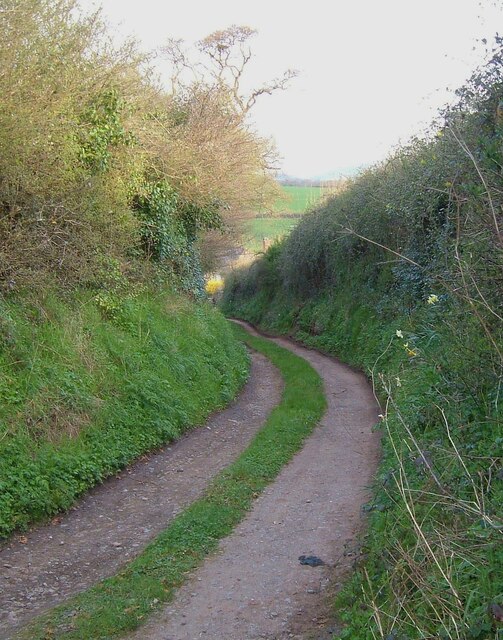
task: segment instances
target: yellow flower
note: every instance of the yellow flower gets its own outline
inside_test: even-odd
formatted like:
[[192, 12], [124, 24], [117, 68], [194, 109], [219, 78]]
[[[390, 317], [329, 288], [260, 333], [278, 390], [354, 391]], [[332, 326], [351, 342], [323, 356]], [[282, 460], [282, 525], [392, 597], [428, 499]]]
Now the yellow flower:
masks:
[[404, 343], [403, 346], [406, 352], [409, 357], [413, 357], [417, 355], [418, 353], [416, 350], [409, 348], [409, 343], [407, 342], [408, 343]]
[[433, 305], [439, 301], [439, 299], [437, 295], [435, 294], [430, 294], [430, 295], [427, 300], [427, 302], [428, 304]]
[[403, 334], [401, 330], [396, 330], [396, 336], [399, 338], [403, 338]]
[[205, 286], [205, 290], [208, 295], [212, 296], [219, 292], [224, 287], [224, 283], [223, 279], [219, 276], [215, 276], [208, 279]]

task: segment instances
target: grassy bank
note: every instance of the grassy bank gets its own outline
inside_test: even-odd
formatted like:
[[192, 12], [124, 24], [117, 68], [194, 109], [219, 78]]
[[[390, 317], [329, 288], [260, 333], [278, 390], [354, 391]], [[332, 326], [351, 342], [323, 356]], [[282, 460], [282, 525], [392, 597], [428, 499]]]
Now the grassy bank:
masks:
[[467, 86], [459, 91], [460, 100], [424, 140], [415, 140], [382, 163], [349, 182], [345, 190], [307, 216], [282, 244], [271, 249], [256, 264], [228, 279], [223, 304], [226, 312], [278, 333], [290, 333], [307, 344], [336, 355], [364, 370], [371, 378], [383, 406], [384, 456], [376, 481], [374, 499], [366, 508], [370, 512], [370, 526], [354, 576], [339, 597], [336, 609], [347, 625], [341, 637], [362, 640], [372, 637], [402, 640], [431, 638], [482, 640], [500, 638], [503, 600], [503, 463], [502, 367], [503, 363], [501, 181], [503, 123], [494, 116], [503, 85], [501, 47], [488, 68], [478, 71]]
[[[436, 288], [439, 300], [429, 305], [425, 295], [412, 312], [395, 310], [396, 294], [392, 292], [387, 305], [382, 298], [383, 291], [372, 277], [373, 261], [360, 260], [337, 290], [326, 288], [307, 298], [295, 300], [288, 291], [274, 287], [281, 248], [268, 252], [261, 267], [261, 285], [254, 294], [226, 300], [226, 311], [274, 332], [293, 335], [307, 345], [335, 355], [365, 371], [371, 378], [383, 405], [384, 456], [376, 481], [373, 501], [366, 507], [370, 512], [370, 532], [363, 542], [359, 568], [337, 602], [337, 613], [348, 625], [343, 638], [367, 640], [370, 628], [378, 638], [497, 638], [495, 620], [488, 610], [494, 603], [503, 605], [503, 553], [501, 543], [503, 491], [501, 459], [503, 435], [497, 360], [491, 341], [486, 338], [476, 317], [470, 316], [463, 307]], [[241, 287], [252, 286], [244, 280]]]
[[247, 378], [247, 359], [245, 353], [218, 312], [206, 305], [196, 305], [177, 295], [144, 293], [122, 298], [87, 293], [65, 298], [50, 291], [45, 295], [0, 301], [0, 507], [0, 537], [69, 507], [78, 496], [143, 453], [175, 438], [191, 426], [201, 423], [210, 412], [228, 403]]
[[117, 575], [100, 583], [37, 621], [19, 634], [20, 639], [41, 640], [49, 637], [70, 640], [102, 640], [120, 637], [143, 623], [150, 613], [172, 598], [175, 590], [186, 578], [187, 572], [199, 565], [224, 536], [228, 535], [251, 507], [255, 498], [277, 475], [282, 467], [300, 447], [326, 409], [320, 377], [306, 361], [264, 339], [249, 336], [241, 327], [234, 327], [235, 334], [253, 348], [265, 354], [280, 370], [285, 382], [281, 403], [272, 412], [261, 430], [237, 460], [215, 478], [204, 496], [175, 518], [171, 525]]

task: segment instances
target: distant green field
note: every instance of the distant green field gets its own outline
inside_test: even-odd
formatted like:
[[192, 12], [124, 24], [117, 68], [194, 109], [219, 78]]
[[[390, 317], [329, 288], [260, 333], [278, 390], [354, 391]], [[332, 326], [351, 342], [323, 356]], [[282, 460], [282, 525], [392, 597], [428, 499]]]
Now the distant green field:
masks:
[[245, 247], [248, 251], [256, 253], [264, 250], [264, 238], [271, 242], [287, 234], [295, 227], [299, 220], [293, 217], [289, 218], [284, 216], [294, 214], [300, 216], [312, 207], [325, 195], [330, 192], [328, 187], [301, 186], [282, 186], [285, 197], [276, 202], [270, 217], [252, 219], [247, 224], [247, 231], [243, 238]]
[[249, 251], [256, 253], [263, 250], [263, 237], [273, 241], [277, 238], [288, 234], [298, 222], [298, 219], [292, 218], [272, 217], [270, 218], [257, 218], [250, 220], [247, 224], [247, 232], [244, 238], [245, 247]]
[[278, 200], [274, 206], [274, 211], [280, 213], [294, 213], [301, 214], [314, 205], [325, 195], [330, 191], [327, 187], [305, 186], [289, 186], [281, 185], [285, 195], [285, 199]]

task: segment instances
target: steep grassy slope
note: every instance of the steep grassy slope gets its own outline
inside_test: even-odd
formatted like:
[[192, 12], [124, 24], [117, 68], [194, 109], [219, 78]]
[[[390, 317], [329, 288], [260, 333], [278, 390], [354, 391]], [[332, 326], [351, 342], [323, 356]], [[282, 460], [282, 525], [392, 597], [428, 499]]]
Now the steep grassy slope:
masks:
[[111, 302], [110, 298], [97, 298], [89, 293], [63, 299], [55, 293], [0, 301], [0, 537], [36, 519], [47, 517], [70, 506], [76, 497], [144, 452], [176, 437], [191, 426], [201, 423], [210, 412], [230, 401], [247, 377], [247, 356], [219, 313], [206, 305], [195, 305], [182, 297], [145, 292]]
[[382, 402], [384, 458], [376, 480], [374, 501], [364, 508], [370, 513], [370, 531], [363, 543], [357, 572], [338, 599], [338, 612], [348, 624], [342, 636], [352, 640], [442, 638], [485, 639], [498, 637], [499, 609], [503, 604], [503, 464], [502, 366], [503, 338], [502, 306], [503, 276], [502, 212], [503, 121], [495, 114], [503, 87], [501, 47], [489, 67], [476, 74], [469, 85], [460, 91], [460, 103], [444, 115], [443, 124], [426, 140], [416, 140], [383, 163], [361, 175], [331, 201], [303, 219], [286, 241], [268, 251], [264, 258], [226, 282], [224, 310], [278, 333], [290, 333], [310, 345], [335, 354], [367, 371]]

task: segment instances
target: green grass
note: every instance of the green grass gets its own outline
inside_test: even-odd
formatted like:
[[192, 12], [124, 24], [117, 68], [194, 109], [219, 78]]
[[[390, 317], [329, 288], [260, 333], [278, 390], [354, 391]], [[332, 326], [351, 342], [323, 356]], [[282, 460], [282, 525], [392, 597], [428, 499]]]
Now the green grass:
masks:
[[[297, 225], [301, 216], [307, 211], [313, 207], [326, 195], [331, 192], [328, 187], [295, 186], [280, 185], [285, 196], [275, 203], [271, 217], [263, 218], [255, 218], [249, 221], [243, 239], [245, 248], [251, 253], [260, 253], [264, 250], [263, 239], [266, 238], [270, 241], [274, 241], [284, 237]], [[298, 216], [296, 217], [286, 217], [284, 216]]]
[[219, 540], [229, 534], [252, 506], [254, 500], [301, 446], [323, 414], [326, 405], [320, 377], [306, 361], [267, 340], [250, 336], [240, 327], [234, 327], [235, 335], [244, 341], [251, 347], [265, 354], [280, 370], [285, 382], [281, 403], [273, 410], [262, 429], [235, 462], [217, 476], [204, 496], [179, 515], [143, 552], [117, 575], [102, 582], [37, 620], [15, 637], [25, 640], [41, 640], [49, 638], [59, 638], [67, 640], [105, 640], [120, 637], [141, 625], [152, 612], [173, 597], [174, 592], [185, 580], [188, 572], [198, 566], [208, 554], [216, 548]]
[[[348, 626], [340, 637], [349, 640], [367, 640], [369, 628], [375, 628], [374, 606], [378, 609], [384, 627], [406, 607], [432, 635], [420, 635], [409, 620], [400, 623], [405, 632], [395, 637], [406, 640], [428, 637], [449, 638], [448, 632], [435, 636], [438, 623], [432, 615], [439, 589], [442, 594], [442, 605], [463, 619], [466, 640], [498, 640], [486, 608], [491, 601], [503, 605], [503, 550], [501, 546], [502, 480], [486, 485], [492, 465], [499, 469], [503, 432], [491, 401], [492, 372], [480, 370], [480, 362], [488, 361], [491, 354], [479, 333], [476, 320], [460, 313], [458, 318], [445, 300], [431, 306], [425, 302], [412, 318], [406, 314], [385, 320], [368, 304], [362, 304], [350, 288], [326, 292], [297, 306], [284, 293], [272, 298], [259, 294], [227, 306], [227, 312], [261, 324], [266, 330], [293, 335], [307, 345], [335, 355], [375, 376], [376, 392], [381, 395], [384, 419], [383, 456], [374, 489], [374, 497], [366, 507], [370, 514], [370, 526], [362, 545], [364, 562], [350, 578], [337, 600], [338, 615]], [[476, 504], [476, 496], [483, 491], [486, 520], [466, 506]], [[420, 526], [421, 535], [413, 525], [403, 497], [403, 486]], [[419, 451], [424, 451], [433, 466], [436, 482], [420, 460]], [[352, 276], [364, 290], [363, 273], [353, 264]], [[458, 604], [444, 576], [448, 574], [462, 604]], [[406, 602], [393, 599], [396, 593], [407, 593]], [[451, 427], [450, 442], [443, 416]], [[444, 317], [449, 316], [450, 326], [441, 324]], [[365, 294], [370, 303], [374, 294], [369, 290]], [[410, 357], [405, 345], [417, 355]], [[479, 388], [474, 394], [476, 377]], [[463, 389], [461, 380], [470, 386]]]
[[122, 299], [102, 296], [100, 304], [89, 292], [65, 298], [50, 292], [36, 298], [0, 299], [0, 538], [69, 507], [83, 493], [145, 452], [176, 438], [191, 426], [202, 423], [210, 412], [228, 403], [246, 380], [248, 360], [244, 349], [235, 339], [222, 315], [208, 305], [196, 305], [179, 296], [147, 293]]
[[247, 222], [247, 231], [245, 235], [245, 245], [248, 250], [255, 253], [263, 252], [263, 238], [273, 241], [286, 235], [294, 228], [298, 221], [292, 218], [271, 217], [273, 218], [256, 218]]
[[326, 187], [306, 186], [292, 186], [282, 185], [281, 187], [284, 193], [284, 199], [278, 200], [274, 206], [274, 210], [278, 213], [285, 213], [302, 214], [317, 204], [321, 198], [331, 191]]
[[[337, 612], [346, 626], [340, 638], [358, 640], [379, 637], [413, 640], [428, 638], [475, 640], [499, 640], [496, 622], [487, 611], [492, 602], [503, 606], [503, 548], [501, 544], [503, 492], [503, 480], [494, 478], [492, 469], [501, 469], [503, 430], [501, 394], [497, 376], [501, 374], [501, 361], [474, 313], [461, 301], [434, 284], [415, 296], [414, 308], [410, 303], [413, 279], [396, 281], [384, 258], [360, 247], [349, 256], [341, 251], [342, 242], [332, 244], [326, 252], [313, 253], [308, 242], [322, 237], [329, 225], [328, 217], [313, 216], [311, 233], [300, 236], [301, 225], [285, 243], [269, 250], [258, 263], [227, 280], [223, 301], [225, 313], [251, 321], [268, 331], [290, 335], [312, 347], [335, 355], [371, 375], [383, 409], [383, 456], [374, 487], [374, 497], [367, 506], [369, 524], [355, 574], [349, 579], [337, 601]], [[295, 294], [292, 284], [295, 276], [306, 278], [305, 295]], [[496, 342], [501, 345], [501, 329], [490, 321]], [[439, 294], [434, 305], [426, 302], [431, 293]], [[304, 252], [309, 270], [300, 263]], [[285, 261], [292, 260], [286, 275]], [[320, 284], [320, 273], [327, 279]]]

